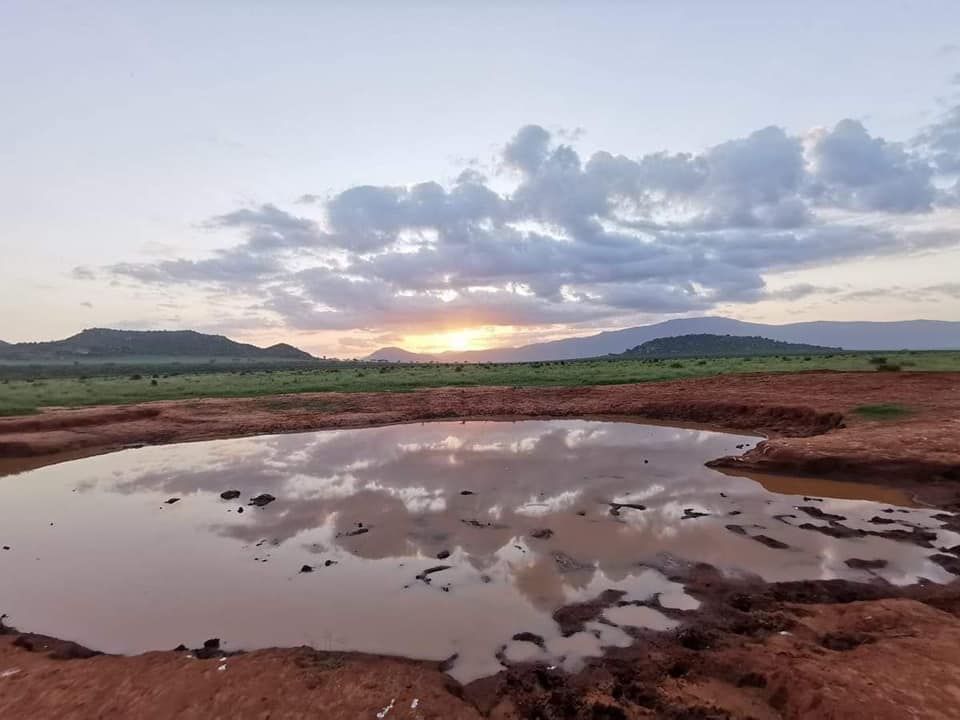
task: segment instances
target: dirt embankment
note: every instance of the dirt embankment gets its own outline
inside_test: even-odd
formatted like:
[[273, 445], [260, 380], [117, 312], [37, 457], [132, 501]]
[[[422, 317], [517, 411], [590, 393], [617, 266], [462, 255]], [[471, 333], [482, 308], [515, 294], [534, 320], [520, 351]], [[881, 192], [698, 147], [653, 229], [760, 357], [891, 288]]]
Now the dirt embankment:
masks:
[[[574, 388], [441, 388], [402, 393], [317, 393], [252, 398], [166, 401], [119, 407], [51, 409], [38, 416], [0, 419], [0, 471], [43, 464], [57, 459], [113, 450], [132, 445], [180, 442], [247, 435], [375, 425], [452, 418], [602, 417], [671, 422], [688, 422], [762, 433], [770, 439], [741, 457], [719, 459], [714, 465], [744, 471], [789, 474], [897, 485], [915, 490], [923, 501], [946, 507], [960, 506], [960, 496], [954, 487], [960, 478], [960, 373], [813, 373], [724, 376], [672, 382]], [[860, 405], [895, 403], [910, 409], [902, 418], [869, 420], [852, 411]]]

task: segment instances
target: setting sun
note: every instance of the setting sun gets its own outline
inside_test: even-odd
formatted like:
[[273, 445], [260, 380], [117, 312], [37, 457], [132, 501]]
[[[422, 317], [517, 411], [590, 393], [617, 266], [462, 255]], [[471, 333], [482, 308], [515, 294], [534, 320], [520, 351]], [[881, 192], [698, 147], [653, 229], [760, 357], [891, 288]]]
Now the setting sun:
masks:
[[480, 328], [468, 328], [458, 330], [408, 337], [406, 345], [416, 352], [434, 352], [478, 350], [486, 347], [490, 333]]

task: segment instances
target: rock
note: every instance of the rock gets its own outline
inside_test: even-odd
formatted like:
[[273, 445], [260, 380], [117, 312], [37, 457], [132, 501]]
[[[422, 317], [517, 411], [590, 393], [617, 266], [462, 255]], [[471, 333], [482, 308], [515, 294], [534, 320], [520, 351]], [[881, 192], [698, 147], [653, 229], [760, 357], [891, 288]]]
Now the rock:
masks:
[[558, 569], [562, 573], [571, 572], [579, 570], [586, 570], [594, 568], [591, 564], [584, 563], [576, 560], [570, 556], [563, 552], [555, 551], [551, 555]]
[[324, 567], [330, 567], [337, 564], [337, 561], [328, 559], [324, 563]]
[[740, 525], [733, 524], [725, 525], [725, 529], [736, 534], [741, 535], [748, 535], [744, 527]]
[[545, 642], [543, 637], [529, 632], [521, 632], [513, 635], [512, 640], [518, 642], [529, 642], [545, 650]]
[[896, 520], [889, 518], [885, 518], [878, 516], [874, 516], [868, 521], [872, 524], [892, 524], [896, 522]]
[[695, 519], [701, 517], [709, 516], [711, 514], [709, 513], [697, 511], [691, 508], [684, 508], [684, 514], [681, 519]]
[[960, 560], [955, 556], [937, 553], [929, 557], [931, 560], [939, 565], [947, 571], [955, 575], [960, 575]]
[[242, 506], [237, 509], [237, 512], [241, 514], [244, 512], [244, 508]]
[[220, 497], [225, 500], [232, 500], [238, 498], [241, 494], [239, 490], [228, 490], [220, 493]]
[[808, 523], [804, 523], [797, 526], [801, 529], [815, 531], [839, 539], [863, 537], [869, 534], [864, 531], [847, 527], [834, 522], [826, 526], [819, 526]]
[[555, 534], [552, 530], [548, 528], [539, 528], [531, 531], [530, 536], [536, 539], [549, 539]]
[[436, 558], [442, 560], [446, 559], [450, 556], [450, 552], [446, 550], [443, 550], [436, 555]]
[[887, 567], [889, 561], [882, 559], [872, 559], [874, 560], [855, 558], [850, 558], [845, 561], [845, 563], [849, 568], [866, 570], [881, 569]]
[[171, 498], [165, 501], [165, 504], [170, 505], [177, 503], [181, 499], [174, 497], [176, 498]]
[[460, 491], [460, 496], [466, 496], [475, 495], [474, 491], [468, 490], [464, 490]]
[[796, 509], [801, 511], [815, 518], [827, 520], [837, 521], [846, 520], [845, 516], [825, 512], [817, 508], [810, 506], [798, 506]]
[[313, 567], [309, 565], [303, 564], [299, 572], [302, 573], [312, 573], [313, 571]]
[[753, 538], [752, 539], [774, 549], [788, 549], [789, 545], [765, 535], [750, 536]]
[[586, 511], [581, 510], [576, 512], [576, 515], [581, 517], [585, 517], [587, 513], [586, 512]]
[[835, 651], [849, 651], [861, 645], [874, 642], [875, 638], [864, 633], [845, 633], [840, 632], [836, 633], [827, 633], [821, 638], [820, 643], [825, 648]]
[[361, 535], [369, 532], [369, 528], [364, 527], [360, 527], [346, 532], [338, 533], [337, 537], [351, 537]]
[[268, 493], [263, 493], [256, 496], [251, 499], [248, 504], [253, 505], [259, 507], [263, 507], [277, 499], [274, 496]]
[[446, 565], [440, 565], [438, 566], [434, 566], [426, 569], [416, 576], [417, 579], [429, 584], [430, 580], [429, 575], [449, 569], [453, 566]]
[[179, 644], [178, 646], [174, 648], [174, 652], [183, 652], [188, 650], [188, 648], [183, 644]]
[[5, 545], [1, 547], [4, 551], [8, 551], [12, 548], [10, 546], [6, 545]]

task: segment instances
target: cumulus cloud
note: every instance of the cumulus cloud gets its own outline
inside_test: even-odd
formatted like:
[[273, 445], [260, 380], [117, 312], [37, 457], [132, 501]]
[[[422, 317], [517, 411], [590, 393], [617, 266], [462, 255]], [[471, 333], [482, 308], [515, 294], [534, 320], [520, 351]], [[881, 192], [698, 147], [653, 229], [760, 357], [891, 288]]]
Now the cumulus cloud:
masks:
[[906, 254], [957, 246], [957, 236], [928, 222], [922, 232], [891, 222], [866, 222], [863, 217], [932, 216], [949, 203], [945, 177], [960, 157], [960, 110], [955, 109], [903, 144], [872, 135], [860, 122], [849, 119], [799, 137], [773, 125], [695, 153], [656, 152], [636, 157], [601, 150], [585, 158], [570, 144], [579, 134], [554, 135], [538, 124], [523, 127], [501, 147], [500, 178], [511, 178], [509, 189], [495, 189], [484, 175], [469, 166], [451, 183], [429, 182], [400, 186], [357, 185], [327, 198], [304, 194], [298, 202], [317, 212], [309, 218], [268, 203], [223, 214], [203, 223], [208, 230], [239, 234], [236, 243], [204, 258], [117, 264], [109, 270], [147, 284], [208, 286], [257, 298], [259, 311], [297, 328], [396, 332], [480, 325], [542, 326], [555, 324], [619, 322], [641, 314], [678, 314], [707, 311], [716, 306], [772, 299], [792, 301], [831, 289], [800, 284], [771, 292], [765, 281], [770, 274], [873, 257]]

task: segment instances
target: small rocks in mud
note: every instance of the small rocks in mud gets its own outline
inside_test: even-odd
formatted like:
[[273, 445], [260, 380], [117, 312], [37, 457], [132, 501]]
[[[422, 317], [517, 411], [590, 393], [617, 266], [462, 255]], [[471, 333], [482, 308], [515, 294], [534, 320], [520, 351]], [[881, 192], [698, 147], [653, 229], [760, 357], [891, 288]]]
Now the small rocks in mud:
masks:
[[1, 547], [4, 551], [8, 551], [12, 548], [10, 546], [6, 545], [5, 545]]
[[836, 633], [826, 633], [820, 640], [820, 644], [827, 649], [837, 651], [848, 651], [865, 644], [873, 643], [876, 639], [872, 636], [864, 633], [848, 633], [838, 632]]
[[416, 579], [429, 584], [431, 582], [430, 575], [439, 572], [449, 569], [453, 566], [445, 565], [438, 565], [426, 569], [416, 576]]
[[790, 546], [780, 541], [765, 535], [755, 535], [750, 538], [768, 547], [775, 549], [788, 549]]
[[747, 535], [746, 529], [741, 525], [733, 524], [725, 525], [725, 529], [736, 534], [741, 535]]
[[681, 519], [695, 519], [701, 517], [709, 516], [711, 514], [709, 513], [697, 511], [692, 508], [685, 508], [684, 513]]
[[531, 531], [530, 536], [536, 539], [550, 539], [554, 535], [554, 531], [548, 528], [538, 528]]
[[238, 514], [242, 514], [244, 512], [244, 508], [242, 506], [237, 509]]
[[301, 568], [299, 572], [302, 573], [312, 573], [314, 569], [313, 568], [312, 566], [304, 564]]
[[738, 510], [733, 510], [728, 513], [728, 516], [737, 516], [742, 514], [742, 511]]
[[351, 537], [361, 535], [369, 532], [369, 528], [365, 527], [359, 527], [352, 530], [347, 531], [338, 533], [336, 537]]
[[444, 550], [438, 553], [437, 552], [436, 558], [442, 560], [449, 558], [450, 554], [449, 550]]
[[461, 519], [461, 522], [472, 527], [478, 528], [495, 529], [506, 529], [505, 525], [481, 521], [474, 519]]
[[492, 582], [492, 577], [486, 574], [481, 574], [480, 577], [481, 582], [485, 584], [488, 584]]
[[585, 517], [587, 515], [586, 511], [582, 510], [576, 512], [576, 515], [581, 517]]
[[892, 524], [896, 522], [896, 520], [891, 518], [886, 518], [878, 516], [874, 516], [867, 521], [873, 524], [880, 524], [885, 525]]
[[32, 633], [20, 634], [14, 641], [13, 645], [29, 652], [39, 652], [46, 653], [50, 658], [60, 660], [85, 659], [101, 655], [102, 653], [90, 649], [71, 641], [65, 641], [53, 637]]
[[846, 520], [845, 516], [825, 512], [817, 508], [810, 506], [798, 506], [796, 509], [805, 513], [815, 518], [827, 520], [837, 521]]
[[324, 563], [324, 567], [330, 567], [337, 564], [339, 562], [338, 561], [327, 559]]
[[223, 656], [220, 646], [220, 638], [212, 638], [205, 641], [202, 648], [199, 648], [193, 651], [194, 655], [200, 659], [209, 659], [221, 657]]
[[526, 632], [521, 632], [513, 635], [512, 640], [518, 642], [529, 642], [545, 650], [546, 645], [543, 637], [534, 633]]
[[685, 648], [698, 651], [708, 649], [712, 644], [714, 640], [713, 634], [700, 628], [692, 627], [680, 631], [677, 636], [679, 643]]
[[238, 498], [241, 494], [239, 490], [228, 490], [220, 493], [221, 499], [228, 500], [232, 500]]
[[849, 567], [853, 569], [871, 570], [884, 568], [888, 566], [888, 561], [883, 559], [870, 559], [850, 558], [845, 561], [845, 564]]
[[621, 509], [630, 509], [642, 511], [647, 509], [645, 505], [634, 503], [608, 503], [610, 507], [609, 514], [615, 517], [619, 517]]
[[263, 493], [250, 499], [248, 504], [259, 507], [263, 507], [276, 500], [274, 496], [268, 493]]
[[180, 501], [180, 498], [173, 497], [165, 501], [165, 504], [170, 505], [174, 504]]
[[955, 575], [960, 575], [960, 559], [952, 555], [938, 553], [931, 556], [929, 559], [941, 566], [945, 570]]
[[469, 496], [477, 494], [473, 491], [469, 490], [463, 490], [459, 492], [461, 496]]
[[787, 523], [786, 518], [795, 519], [798, 517], [794, 514], [776, 514], [771, 517], [777, 520], [786, 524], [791, 525], [791, 523]]
[[579, 570], [583, 570], [592, 569], [593, 566], [576, 560], [570, 556], [563, 552], [555, 551], [551, 555], [558, 569], [562, 573], [571, 572]]
[[824, 526], [818, 526], [811, 523], [804, 523], [797, 526], [801, 529], [819, 532], [828, 536], [840, 539], [863, 537], [869, 534], [862, 530], [850, 528], [834, 522]]

